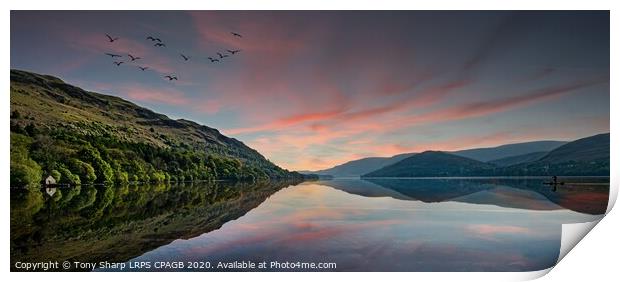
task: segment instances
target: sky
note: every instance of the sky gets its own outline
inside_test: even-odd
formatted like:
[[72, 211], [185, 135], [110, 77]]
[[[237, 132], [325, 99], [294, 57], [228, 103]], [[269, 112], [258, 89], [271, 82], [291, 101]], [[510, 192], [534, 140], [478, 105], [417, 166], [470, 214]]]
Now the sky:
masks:
[[[87, 90], [118, 96], [171, 117], [188, 119], [209, 126], [254, 148], [278, 165], [291, 170], [319, 170], [359, 158], [432, 150], [456, 150], [538, 140], [572, 140], [609, 131], [610, 105], [610, 27], [608, 11], [561, 11], [557, 12], [465, 11], [11, 11], [11, 68], [53, 75]], [[156, 48], [147, 36], [159, 37], [167, 46]], [[213, 64], [207, 57], [218, 58], [218, 53], [230, 55]], [[112, 59], [104, 53], [120, 54], [125, 57]], [[130, 63], [127, 54], [142, 58]], [[166, 75], [178, 76], [178, 80], [167, 80]], [[126, 61], [118, 67], [112, 63], [116, 60]], [[119, 39], [110, 43], [105, 34]], [[227, 50], [242, 50], [232, 56]], [[138, 70], [138, 66], [150, 67], [145, 71]], [[179, 54], [190, 56], [186, 62]]]

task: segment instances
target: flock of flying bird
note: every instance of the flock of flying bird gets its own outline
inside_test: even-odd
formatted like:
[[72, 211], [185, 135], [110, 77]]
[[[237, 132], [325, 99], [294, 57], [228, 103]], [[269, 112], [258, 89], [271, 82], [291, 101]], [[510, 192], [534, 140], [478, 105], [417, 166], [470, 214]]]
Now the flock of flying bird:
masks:
[[[240, 49], [236, 50], [228, 50], [221, 52], [223, 53], [218, 52], [216, 53], [218, 57], [215, 58], [211, 57], [207, 57], [211, 63], [219, 63], [224, 58], [232, 56], [241, 51]], [[149, 36], [145, 38], [151, 41], [155, 47], [166, 47], [166, 44], [159, 38]], [[143, 59], [141, 57], [130, 55], [132, 54], [127, 54], [127, 57], [131, 60], [128, 62], [132, 62]], [[105, 34], [110, 44], [120, 39], [118, 37], [113, 37], [108, 34]], [[174, 80], [178, 80], [178, 76], [171, 74], [170, 75], [166, 75], [163, 77], [171, 81]], [[113, 59], [116, 58], [122, 58], [125, 56], [111, 53], [104, 53]], [[189, 61], [190, 57], [184, 54], [179, 53], [180, 57], [185, 61]], [[114, 61], [113, 63], [117, 66], [119, 66], [127, 61]], [[232, 36], [242, 38], [241, 34], [233, 32], [230, 32]], [[142, 71], [146, 71], [150, 67], [144, 66], [137, 66]], [[227, 51], [230, 55], [226, 54]]]

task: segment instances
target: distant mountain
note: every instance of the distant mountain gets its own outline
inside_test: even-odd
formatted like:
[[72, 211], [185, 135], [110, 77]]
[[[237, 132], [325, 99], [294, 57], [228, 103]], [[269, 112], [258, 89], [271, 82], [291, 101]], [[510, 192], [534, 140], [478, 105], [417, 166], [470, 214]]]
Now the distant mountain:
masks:
[[498, 170], [497, 173], [501, 173], [505, 175], [566, 175], [599, 176], [609, 176], [610, 156], [610, 133], [604, 133], [576, 140], [568, 143], [550, 152], [541, 158], [535, 161], [511, 166]]
[[609, 132], [604, 134], [600, 134], [580, 139], [566, 144], [550, 152], [539, 161], [541, 162], [554, 164], [573, 161], [584, 162], [609, 161], [610, 153], [610, 136]]
[[333, 167], [333, 168], [311, 172], [310, 173], [321, 175], [330, 175], [340, 177], [356, 177], [373, 171], [383, 167], [397, 162], [410, 156], [414, 155], [414, 153], [407, 154], [403, 154], [397, 155], [390, 157], [372, 157], [355, 160]]
[[495, 147], [471, 149], [452, 152], [449, 153], [461, 156], [484, 162], [515, 156], [544, 151], [548, 152], [568, 143], [563, 141], [535, 141], [531, 142], [519, 143], [503, 145]]
[[436, 151], [427, 151], [422, 153], [414, 155], [370, 173], [363, 175], [363, 177], [430, 177], [453, 176], [476, 176], [486, 173], [494, 168], [494, 165], [444, 152]]
[[[567, 143], [563, 141], [535, 141], [533, 142], [517, 143], [488, 148], [479, 148], [450, 152], [452, 154], [484, 162], [510, 157], [537, 152], [548, 152], [558, 147]], [[305, 171], [300, 173], [326, 175], [331, 175], [337, 177], [355, 177], [363, 175], [400, 161], [408, 157], [415, 155], [415, 153], [406, 153], [389, 157], [372, 157], [355, 160], [327, 169], [318, 171]], [[518, 164], [517, 160], [507, 160], [511, 163], [505, 164], [508, 165]]]
[[609, 176], [609, 133], [584, 138], [567, 143], [547, 153], [538, 152], [506, 158], [487, 163], [445, 152], [429, 151], [411, 156], [400, 161], [364, 175], [362, 177], [431, 177], [446, 176], [450, 177], [457, 176], [546, 176], [551, 175], [574, 176]]
[[520, 155], [503, 158], [489, 161], [488, 163], [490, 163], [500, 167], [505, 167], [519, 164], [523, 163], [532, 162], [540, 159], [549, 153], [548, 151], [543, 151], [541, 152], [536, 152]]

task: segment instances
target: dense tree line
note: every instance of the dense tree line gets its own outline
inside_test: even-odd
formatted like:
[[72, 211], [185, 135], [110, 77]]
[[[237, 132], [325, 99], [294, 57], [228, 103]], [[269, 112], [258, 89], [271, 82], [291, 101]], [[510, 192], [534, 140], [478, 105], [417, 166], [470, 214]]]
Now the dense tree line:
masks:
[[[150, 183], [219, 180], [251, 180], [289, 178], [301, 178], [300, 174], [287, 171], [265, 161], [242, 160], [229, 155], [233, 153], [208, 148], [201, 150], [185, 144], [181, 146], [160, 147], [145, 143], [134, 143], [118, 139], [111, 135], [84, 135], [65, 129], [46, 130], [45, 134], [39, 131], [33, 123], [22, 126], [16, 123], [11, 124], [11, 186], [22, 186], [40, 183], [45, 176], [52, 175], [58, 183], [75, 185], [99, 183], [103, 184], [141, 182]], [[12, 113], [12, 118], [16, 118], [17, 113]]]

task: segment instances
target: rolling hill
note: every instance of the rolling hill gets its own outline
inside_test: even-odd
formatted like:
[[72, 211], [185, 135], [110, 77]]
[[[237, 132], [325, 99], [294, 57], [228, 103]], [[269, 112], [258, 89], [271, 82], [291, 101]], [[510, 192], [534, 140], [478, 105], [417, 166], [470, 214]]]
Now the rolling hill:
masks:
[[610, 133], [604, 133], [572, 141], [553, 150], [541, 158], [535, 161], [510, 166], [497, 171], [506, 175], [563, 175], [586, 176], [609, 176], [610, 168]]
[[544, 151], [548, 152], [561, 146], [567, 143], [563, 141], [536, 141], [532, 142], [528, 142], [503, 145], [495, 147], [470, 149], [451, 152], [450, 153], [460, 156], [484, 162], [515, 156]]
[[340, 177], [356, 177], [373, 171], [383, 167], [397, 162], [414, 154], [412, 153], [410, 154], [403, 154], [397, 155], [390, 157], [374, 157], [364, 158], [347, 162], [328, 169], [316, 171], [311, 173], [322, 175], [330, 175]]
[[500, 167], [505, 167], [519, 164], [523, 163], [532, 162], [537, 160], [543, 157], [549, 153], [550, 152], [544, 151], [542, 152], [536, 152], [520, 155], [507, 157], [489, 161], [488, 163], [490, 163]]
[[11, 69], [10, 82], [11, 122], [11, 186], [38, 183], [43, 175], [51, 174], [62, 183], [146, 182], [201, 180], [212, 179], [244, 179], [301, 177], [296, 173], [291, 173], [273, 164], [255, 150], [238, 140], [224, 136], [218, 130], [183, 119], [175, 120], [117, 97], [90, 92], [65, 83], [56, 77]]
[[445, 152], [428, 151], [408, 157], [396, 163], [387, 166], [362, 176], [367, 178], [374, 177], [437, 177], [444, 176], [448, 177], [467, 176], [547, 176], [551, 175], [574, 176], [609, 176], [609, 132], [584, 138], [567, 143], [547, 153], [543, 152], [538, 152], [506, 158], [487, 163]]
[[425, 151], [425, 152], [414, 155], [370, 173], [363, 175], [363, 177], [431, 177], [454, 176], [476, 176], [486, 173], [494, 168], [493, 165], [475, 160], [459, 156], [444, 152], [434, 151]]
[[604, 161], [609, 162], [610, 152], [610, 136], [609, 132], [604, 134], [600, 134], [576, 140], [559, 147], [557, 149], [553, 150], [538, 161], [538, 162], [555, 164], [574, 161], [579, 162], [589, 162]]
[[[497, 161], [501, 163], [505, 166], [516, 164], [520, 162], [520, 155], [543, 152], [548, 152], [562, 145], [568, 143], [563, 141], [535, 141], [531, 142], [509, 144], [495, 147], [485, 148], [479, 148], [450, 152], [449, 153], [460, 156], [483, 162], [492, 162]], [[305, 171], [302, 173], [310, 173], [322, 175], [331, 175], [337, 177], [357, 177], [371, 172], [400, 161], [417, 153], [406, 153], [388, 157], [370, 157], [351, 161], [335, 166], [331, 168], [317, 171]], [[516, 157], [512, 159], [503, 160], [503, 158], [509, 158]], [[536, 160], [526, 158], [525, 161]]]

